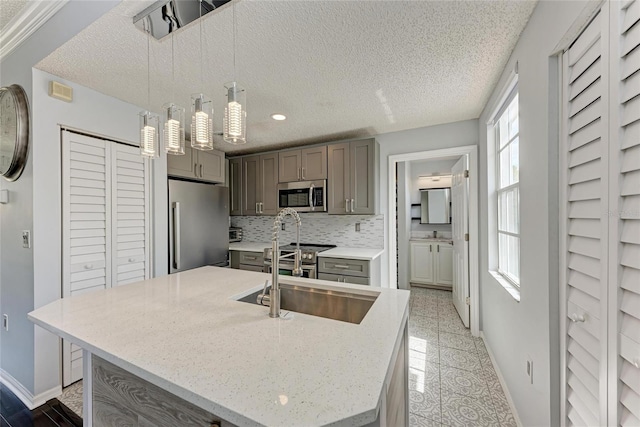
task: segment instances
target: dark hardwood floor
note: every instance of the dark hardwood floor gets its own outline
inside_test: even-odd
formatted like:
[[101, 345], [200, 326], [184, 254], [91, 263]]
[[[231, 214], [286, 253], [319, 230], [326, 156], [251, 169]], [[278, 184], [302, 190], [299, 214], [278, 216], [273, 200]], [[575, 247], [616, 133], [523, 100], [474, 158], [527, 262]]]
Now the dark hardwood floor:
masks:
[[0, 427], [82, 427], [82, 419], [75, 414], [57, 399], [51, 399], [43, 405], [30, 411], [12, 392], [3, 385], [0, 385]]

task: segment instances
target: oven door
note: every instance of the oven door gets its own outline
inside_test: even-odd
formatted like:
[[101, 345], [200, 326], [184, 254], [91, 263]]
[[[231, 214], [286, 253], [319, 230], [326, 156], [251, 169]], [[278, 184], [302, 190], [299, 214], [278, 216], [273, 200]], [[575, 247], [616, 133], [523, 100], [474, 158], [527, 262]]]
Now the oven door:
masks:
[[[279, 276], [293, 276], [294, 263], [286, 261], [280, 261], [279, 266]], [[317, 277], [316, 265], [302, 264], [303, 275], [301, 276], [305, 278], [316, 279]], [[271, 263], [265, 261], [265, 273], [272, 273], [272, 268]]]
[[309, 181], [285, 183], [278, 184], [278, 205], [279, 209], [287, 208], [292, 208], [299, 212], [324, 212], [327, 210], [326, 203], [326, 180], [319, 180], [317, 181]]

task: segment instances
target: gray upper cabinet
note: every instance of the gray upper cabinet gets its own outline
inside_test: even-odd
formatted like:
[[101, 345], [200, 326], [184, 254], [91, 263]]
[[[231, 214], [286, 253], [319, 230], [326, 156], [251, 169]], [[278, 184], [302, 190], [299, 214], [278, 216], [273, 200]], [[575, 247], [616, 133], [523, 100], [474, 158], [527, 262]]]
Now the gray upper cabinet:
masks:
[[327, 192], [328, 202], [327, 210], [329, 214], [348, 214], [351, 195], [350, 182], [350, 147], [349, 143], [342, 143], [328, 146], [328, 190]]
[[369, 139], [345, 143], [328, 145], [328, 169], [329, 173], [328, 182], [328, 214], [358, 214], [363, 215], [376, 213], [376, 192], [377, 181], [376, 166], [378, 154], [377, 142], [373, 139]]
[[169, 176], [187, 178], [216, 183], [223, 183], [225, 180], [225, 158], [224, 153], [216, 150], [206, 151], [197, 150], [193, 149], [189, 146], [185, 146], [185, 154], [180, 156], [170, 155], [167, 156], [167, 172]]
[[293, 150], [283, 151], [279, 153], [279, 169], [278, 178], [279, 182], [288, 182], [318, 180], [327, 179], [327, 146], [321, 146], [319, 147], [314, 147], [298, 150]]
[[230, 215], [235, 216], [243, 215], [242, 206], [242, 158], [229, 159], [229, 195]]
[[[275, 215], [277, 210], [278, 156], [277, 152], [272, 154], [259, 155], [244, 157], [241, 159], [242, 163], [241, 167], [242, 209], [243, 215]], [[230, 191], [235, 193], [235, 188]]]

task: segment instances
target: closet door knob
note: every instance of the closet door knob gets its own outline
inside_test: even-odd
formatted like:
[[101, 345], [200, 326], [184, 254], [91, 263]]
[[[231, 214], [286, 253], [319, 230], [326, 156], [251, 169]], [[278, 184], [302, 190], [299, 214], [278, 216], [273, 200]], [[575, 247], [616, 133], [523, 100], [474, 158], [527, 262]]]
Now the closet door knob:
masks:
[[132, 263], [135, 262], [135, 258], [130, 258], [129, 257], [128, 262]]
[[570, 319], [571, 321], [576, 323], [579, 322], [585, 322], [586, 319], [584, 315], [578, 315], [577, 313], [573, 313], [570, 317]]
[[88, 264], [83, 267], [88, 270], [93, 268], [93, 264]]

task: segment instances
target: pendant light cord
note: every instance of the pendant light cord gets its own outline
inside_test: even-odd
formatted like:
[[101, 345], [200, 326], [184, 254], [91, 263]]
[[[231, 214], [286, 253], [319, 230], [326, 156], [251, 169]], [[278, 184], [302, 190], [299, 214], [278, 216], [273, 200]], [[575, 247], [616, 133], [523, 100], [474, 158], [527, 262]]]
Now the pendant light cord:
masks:
[[200, 38], [200, 59], [201, 65], [201, 90], [204, 90], [204, 79], [203, 74], [204, 76], [203, 67], [203, 56], [204, 58], [203, 49], [203, 44], [202, 40], [203, 38], [202, 17], [202, 0], [200, 0], [199, 3], [199, 16]]
[[150, 33], [148, 30], [147, 35], [148, 33], [147, 42], [147, 48], [148, 54], [147, 69], [148, 81], [147, 79], [148, 97], [148, 107], [149, 111], [151, 110], [150, 93], [150, 41]]
[[236, 4], [234, 0], [233, 7], [233, 67], [234, 79], [235, 81], [237, 77], [236, 74]]

